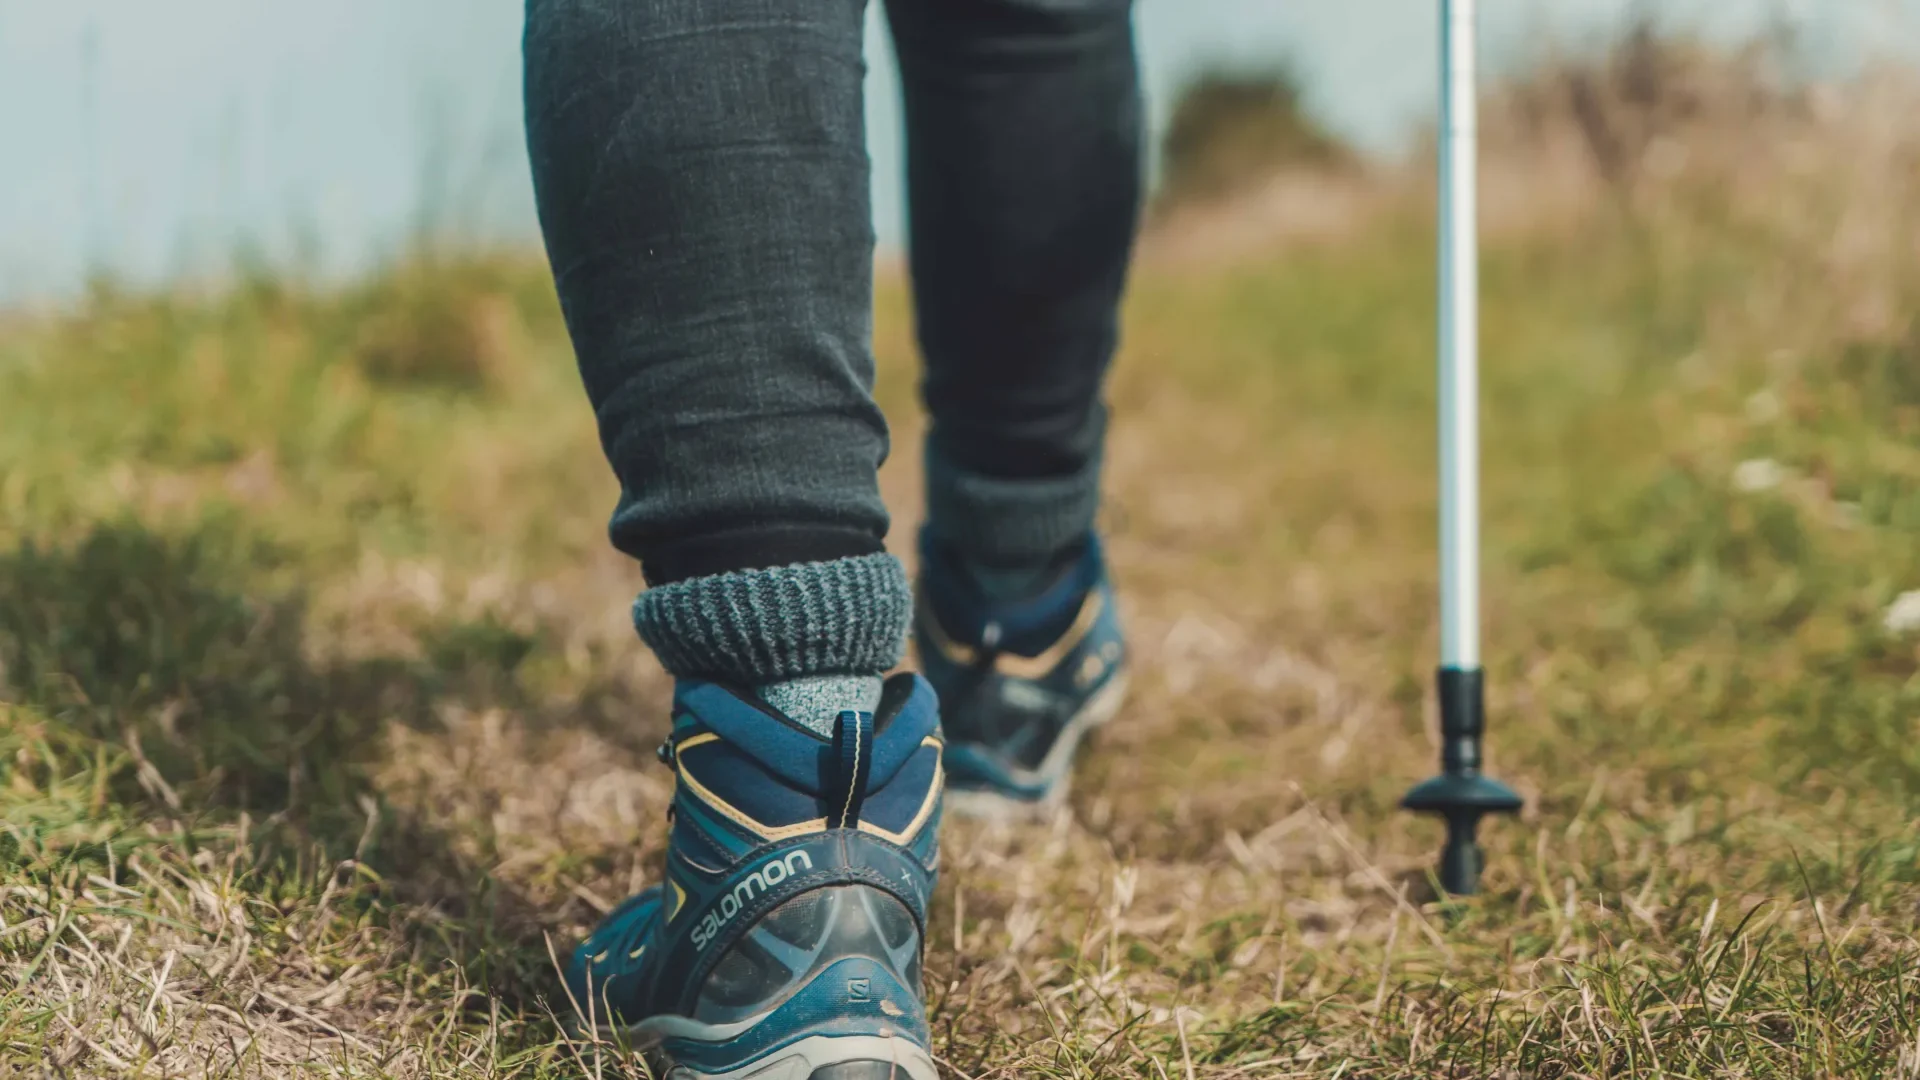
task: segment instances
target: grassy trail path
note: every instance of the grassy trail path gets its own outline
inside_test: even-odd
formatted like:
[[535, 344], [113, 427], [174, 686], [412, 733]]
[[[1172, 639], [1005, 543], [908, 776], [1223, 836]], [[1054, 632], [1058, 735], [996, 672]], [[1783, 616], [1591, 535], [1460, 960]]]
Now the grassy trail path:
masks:
[[[1421, 200], [1407, 198], [1301, 241], [1147, 260], [1136, 279], [1118, 373], [1107, 524], [1141, 672], [1133, 699], [1084, 765], [1070, 811], [1048, 828], [952, 828], [928, 968], [939, 1054], [956, 1077], [1920, 1076], [1919, 649], [1888, 611], [1920, 575], [1920, 352], [1905, 332], [1852, 331], [1856, 295], [1785, 240], [1709, 203], [1676, 202], [1647, 217], [1601, 208], [1558, 227], [1505, 232], [1488, 247], [1485, 380], [1488, 634], [1494, 764], [1531, 798], [1526, 819], [1490, 824], [1487, 896], [1457, 918], [1436, 909], [1425, 876], [1438, 831], [1393, 809], [1434, 758], [1427, 670], [1434, 654], [1431, 249]], [[625, 625], [637, 577], [602, 541], [612, 494], [541, 265], [508, 258], [425, 261], [339, 292], [262, 279], [211, 296], [98, 295], [75, 314], [12, 320], [0, 341], [0, 1072], [53, 1076], [638, 1076], [609, 1049], [555, 1041], [551, 953], [655, 872], [669, 776], [651, 761], [668, 689]], [[901, 283], [883, 275], [875, 348], [899, 450], [884, 479], [906, 540], [916, 503], [912, 338]]]

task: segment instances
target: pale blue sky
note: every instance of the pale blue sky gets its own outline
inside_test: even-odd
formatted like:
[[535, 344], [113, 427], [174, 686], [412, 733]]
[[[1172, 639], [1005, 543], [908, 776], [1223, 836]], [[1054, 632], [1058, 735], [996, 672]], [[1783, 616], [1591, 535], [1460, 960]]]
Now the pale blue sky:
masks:
[[[0, 0], [0, 299], [69, 292], [93, 264], [142, 280], [218, 271], [249, 244], [278, 260], [300, 255], [328, 274], [355, 269], [402, 244], [424, 211], [475, 235], [529, 242], [534, 234], [518, 125], [518, 0]], [[1435, 0], [1141, 0], [1139, 20], [1148, 91], [1159, 117], [1183, 75], [1205, 62], [1294, 57], [1311, 82], [1312, 105], [1335, 126], [1369, 146], [1390, 150], [1432, 104]], [[1884, 41], [1907, 32], [1896, 12], [1916, 0], [1658, 0], [1657, 8], [1730, 34], [1749, 30], [1771, 11], [1811, 21], [1837, 40]], [[1483, 0], [1490, 55], [1515, 55], [1549, 34], [1577, 40], [1618, 21], [1635, 0]], [[885, 242], [897, 241], [901, 203], [892, 61], [876, 50], [869, 90], [877, 222]]]

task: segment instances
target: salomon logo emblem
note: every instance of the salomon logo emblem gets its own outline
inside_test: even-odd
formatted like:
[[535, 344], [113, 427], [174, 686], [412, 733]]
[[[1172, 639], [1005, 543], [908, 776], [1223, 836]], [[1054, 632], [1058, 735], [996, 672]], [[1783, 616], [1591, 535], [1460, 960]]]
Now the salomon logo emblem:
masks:
[[866, 1002], [870, 1000], [870, 980], [865, 978], [855, 978], [847, 981], [848, 997], [850, 1002]]
[[800, 872], [813, 869], [811, 858], [805, 850], [797, 850], [784, 857], [771, 860], [757, 868], [709, 909], [691, 935], [697, 949], [704, 950], [711, 942], [716, 934], [736, 916], [741, 909], [755, 898]]

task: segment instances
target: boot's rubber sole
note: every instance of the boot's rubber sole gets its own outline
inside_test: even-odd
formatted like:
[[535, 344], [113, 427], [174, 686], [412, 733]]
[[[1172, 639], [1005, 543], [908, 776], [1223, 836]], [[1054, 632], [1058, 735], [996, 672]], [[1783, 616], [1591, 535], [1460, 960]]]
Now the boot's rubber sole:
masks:
[[788, 1045], [751, 1064], [723, 1073], [702, 1073], [682, 1065], [671, 1065], [661, 1074], [665, 1080], [940, 1080], [932, 1055], [907, 1038], [868, 1036], [812, 1036]]
[[724, 1025], [707, 1025], [681, 1016], [664, 1016], [627, 1026], [595, 1028], [600, 1038], [621, 1042], [643, 1053], [653, 1074], [665, 1080], [939, 1080], [938, 1070], [929, 1052], [909, 1038], [886, 1034], [850, 1036], [810, 1036], [781, 1047], [748, 1064], [722, 1072], [705, 1072], [668, 1058], [657, 1049], [667, 1037], [724, 1044], [752, 1027], [756, 1021]]

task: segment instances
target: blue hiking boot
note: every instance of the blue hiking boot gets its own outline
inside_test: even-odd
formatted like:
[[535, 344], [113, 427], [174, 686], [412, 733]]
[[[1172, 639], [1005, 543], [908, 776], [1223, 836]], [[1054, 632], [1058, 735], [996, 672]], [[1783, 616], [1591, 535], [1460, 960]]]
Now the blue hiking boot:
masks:
[[924, 680], [903, 674], [888, 681], [877, 713], [841, 712], [831, 741], [792, 722], [751, 695], [714, 684], [683, 682], [676, 688], [673, 730], [660, 755], [678, 773], [664, 883], [620, 904], [573, 954], [564, 981], [581, 1026], [648, 1052], [658, 1076], [678, 1080], [937, 1080], [922, 997], [921, 964], [927, 907], [934, 886], [942, 795], [942, 741], [935, 698]]
[[991, 598], [966, 563], [923, 531], [919, 589], [914, 638], [922, 672], [938, 693], [947, 737], [948, 806], [955, 812], [988, 817], [1042, 816], [1065, 798], [1076, 749], [1088, 733], [1111, 718], [1121, 704], [1126, 682], [1126, 652], [1099, 543], [1092, 535], [1041, 586], [1019, 601]]

